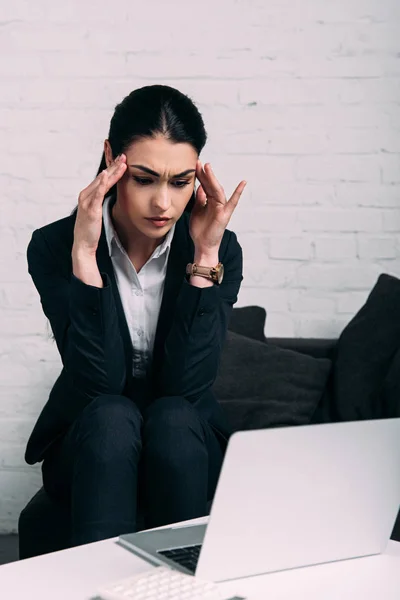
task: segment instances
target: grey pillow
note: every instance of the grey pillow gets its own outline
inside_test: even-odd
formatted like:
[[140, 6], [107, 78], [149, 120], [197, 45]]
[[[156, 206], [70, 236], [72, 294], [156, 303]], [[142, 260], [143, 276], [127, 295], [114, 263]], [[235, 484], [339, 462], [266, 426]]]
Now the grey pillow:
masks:
[[[337, 413], [336, 420], [345, 421], [382, 418], [386, 416], [385, 404], [382, 400], [381, 390], [400, 345], [400, 279], [387, 274], [381, 274], [363, 306], [344, 329], [338, 341], [336, 358], [333, 371], [334, 406]], [[395, 383], [397, 373], [394, 366], [391, 376]], [[392, 387], [396, 384], [388, 381], [385, 385]]]
[[247, 337], [261, 341], [265, 341], [264, 331], [266, 319], [266, 310], [262, 307], [253, 305], [251, 306], [233, 308], [228, 328], [229, 330]]
[[259, 341], [228, 331], [226, 340], [221, 356], [219, 371], [213, 390], [222, 407], [233, 430], [259, 429], [270, 427], [308, 424], [322, 396], [331, 367], [331, 360], [323, 358], [318, 359], [307, 355]]

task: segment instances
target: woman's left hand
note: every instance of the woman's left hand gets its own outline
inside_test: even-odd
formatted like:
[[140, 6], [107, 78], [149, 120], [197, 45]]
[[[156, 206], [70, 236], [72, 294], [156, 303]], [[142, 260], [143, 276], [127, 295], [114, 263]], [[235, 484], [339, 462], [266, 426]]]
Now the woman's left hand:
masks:
[[196, 193], [196, 201], [191, 213], [189, 228], [190, 234], [195, 246], [195, 253], [198, 255], [211, 255], [216, 252], [217, 253], [225, 230], [247, 182], [243, 180], [239, 183], [228, 202], [223, 188], [218, 181], [211, 167], [210, 163], [205, 163], [204, 171], [200, 160], [198, 160], [196, 166], [196, 175], [200, 182], [199, 186]]

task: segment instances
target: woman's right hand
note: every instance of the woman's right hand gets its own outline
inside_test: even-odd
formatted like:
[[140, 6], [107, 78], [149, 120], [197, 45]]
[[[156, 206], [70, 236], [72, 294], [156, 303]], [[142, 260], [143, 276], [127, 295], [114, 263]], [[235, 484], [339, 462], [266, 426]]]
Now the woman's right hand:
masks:
[[107, 193], [111, 188], [122, 176], [125, 172], [127, 167], [126, 162], [126, 156], [122, 153], [112, 162], [110, 166], [102, 171], [89, 186], [80, 192], [78, 202], [78, 207], [74, 231], [73, 252], [90, 256], [95, 256], [101, 234], [102, 226], [102, 210], [104, 198]]

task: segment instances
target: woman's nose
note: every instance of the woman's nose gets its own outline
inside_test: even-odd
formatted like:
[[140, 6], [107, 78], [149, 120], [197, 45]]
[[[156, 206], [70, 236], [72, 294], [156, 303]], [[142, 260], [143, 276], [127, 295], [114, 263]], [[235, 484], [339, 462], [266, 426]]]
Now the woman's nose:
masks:
[[168, 192], [164, 191], [159, 193], [155, 196], [153, 203], [153, 206], [157, 209], [164, 212], [168, 210], [171, 204], [171, 203]]

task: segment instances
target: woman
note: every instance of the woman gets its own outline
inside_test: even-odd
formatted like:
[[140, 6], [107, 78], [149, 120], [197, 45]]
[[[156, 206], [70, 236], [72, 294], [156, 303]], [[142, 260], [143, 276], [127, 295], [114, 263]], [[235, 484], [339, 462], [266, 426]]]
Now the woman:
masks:
[[[158, 526], [207, 514], [207, 503], [212, 499], [230, 431], [212, 391], [229, 318], [242, 281], [242, 253], [235, 234], [225, 229], [246, 183], [242, 180], [228, 202], [209, 164], [203, 168], [198, 157], [207, 139], [201, 115], [189, 97], [168, 86], [156, 85], [134, 90], [115, 109], [97, 178], [80, 193], [78, 205], [71, 215], [34, 231], [27, 252], [29, 269], [64, 365], [28, 441], [25, 458], [30, 465], [42, 460], [43, 486], [50, 496], [70, 508], [72, 528], [71, 546], [136, 531], [137, 503], [142, 504], [146, 527]], [[201, 183], [194, 193], [196, 176]]]

